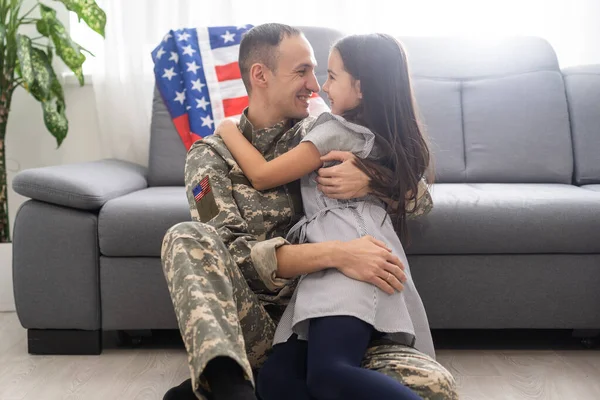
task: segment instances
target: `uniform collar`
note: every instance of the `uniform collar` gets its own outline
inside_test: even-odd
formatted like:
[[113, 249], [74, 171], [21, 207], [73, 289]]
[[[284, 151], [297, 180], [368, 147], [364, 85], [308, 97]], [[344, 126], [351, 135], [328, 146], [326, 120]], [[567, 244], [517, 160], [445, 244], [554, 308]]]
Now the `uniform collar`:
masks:
[[271, 149], [273, 144], [287, 131], [292, 127], [294, 121], [284, 120], [270, 127], [259, 129], [255, 129], [247, 117], [248, 108], [246, 108], [240, 118], [239, 126], [245, 138], [252, 143], [252, 145], [256, 148], [263, 154], [267, 153]]

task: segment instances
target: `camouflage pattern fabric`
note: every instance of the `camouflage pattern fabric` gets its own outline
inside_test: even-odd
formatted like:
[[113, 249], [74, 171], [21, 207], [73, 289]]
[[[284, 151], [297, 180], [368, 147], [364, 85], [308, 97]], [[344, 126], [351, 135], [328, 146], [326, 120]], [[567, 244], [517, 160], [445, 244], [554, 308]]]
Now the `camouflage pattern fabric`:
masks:
[[362, 367], [383, 373], [397, 380], [410, 388], [421, 397], [426, 400], [457, 400], [456, 382], [451, 373], [440, 364], [428, 356], [412, 348], [399, 345], [374, 345], [366, 351]]
[[417, 204], [417, 208], [414, 208], [414, 204], [415, 200], [406, 203], [407, 219], [415, 219], [419, 217], [423, 216], [429, 213], [433, 208], [433, 201], [426, 181], [423, 178], [418, 185], [418, 191], [416, 200]]
[[[286, 231], [303, 215], [299, 182], [260, 192], [254, 190], [218, 135], [195, 142], [188, 153], [185, 172], [186, 189], [193, 221], [177, 224], [168, 231], [163, 241], [162, 252], [163, 269], [187, 352], [192, 384], [199, 399], [208, 399], [210, 390], [203, 376], [204, 369], [210, 360], [218, 356], [227, 356], [237, 361], [244, 371], [248, 380], [254, 383], [254, 373], [264, 362], [270, 350], [275, 327], [295, 287], [296, 280], [276, 278], [276, 249], [287, 242], [283, 239]], [[380, 345], [370, 348], [365, 357], [364, 366], [392, 376], [413, 389], [425, 399], [456, 399], [454, 378], [439, 363], [416, 350], [397, 345]], [[258, 150], [269, 160], [297, 145], [311, 123], [309, 119], [296, 123], [281, 123], [267, 129], [255, 130], [243, 115], [239, 127]], [[197, 200], [193, 190], [206, 175], [210, 178], [211, 192], [218, 212], [214, 215], [200, 215], [197, 204], [207, 199]]]
[[[162, 256], [163, 269], [187, 352], [193, 387], [200, 393], [207, 388], [202, 372], [209, 360], [219, 355], [230, 356], [243, 367], [249, 380], [253, 380], [252, 367], [257, 368], [264, 362], [266, 351], [270, 348], [275, 327], [274, 317], [281, 315], [292, 294], [294, 282], [274, 277], [277, 266], [275, 249], [287, 242], [283, 239], [285, 232], [303, 215], [299, 182], [260, 192], [251, 186], [219, 136], [211, 136], [194, 144], [188, 152], [185, 171], [186, 188], [192, 221], [176, 225], [169, 230], [163, 239]], [[246, 136], [267, 158], [271, 159], [298, 144], [310, 120], [295, 123], [280, 123], [268, 129], [255, 131], [247, 119], [242, 117], [240, 127]], [[198, 211], [198, 203], [206, 201], [207, 197], [197, 201], [193, 190], [206, 175], [210, 178], [211, 200], [215, 202], [218, 213], [208, 219]], [[244, 337], [242, 326], [248, 334]]]
[[259, 368], [265, 360], [270, 347], [275, 329], [275, 323], [256, 294], [251, 289], [215, 228], [207, 224], [195, 222], [186, 222], [177, 225], [170, 229], [165, 238], [163, 248], [163, 265], [182, 337], [186, 347], [192, 383], [198, 394], [205, 393], [208, 387], [204, 380], [198, 380], [209, 360], [219, 356], [228, 356], [237, 361], [244, 370], [248, 380], [253, 381], [253, 368]]

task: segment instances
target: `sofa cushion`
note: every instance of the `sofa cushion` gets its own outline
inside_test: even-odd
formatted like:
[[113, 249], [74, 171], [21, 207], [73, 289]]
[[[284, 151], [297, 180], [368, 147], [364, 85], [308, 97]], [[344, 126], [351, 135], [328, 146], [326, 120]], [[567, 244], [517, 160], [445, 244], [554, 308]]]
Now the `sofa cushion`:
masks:
[[600, 242], [597, 237], [600, 230], [600, 193], [569, 185], [553, 184], [435, 184], [431, 190], [435, 207], [429, 215], [411, 222], [410, 229], [412, 244], [406, 251], [411, 254], [502, 254], [543, 253], [600, 253]]
[[582, 188], [595, 191], [600, 192], [600, 184], [596, 184], [598, 185], [586, 185], [582, 186]]
[[600, 183], [600, 162], [598, 162], [600, 151], [600, 115], [599, 111], [600, 97], [600, 65], [587, 65], [567, 68], [563, 71], [570, 111], [575, 161], [575, 181], [580, 185], [596, 183]]
[[455, 182], [464, 182], [466, 178], [466, 163], [463, 130], [461, 95], [461, 83], [456, 81], [448, 81], [424, 78], [420, 78], [413, 81], [413, 90], [418, 103], [418, 112], [428, 140], [432, 157], [434, 161], [433, 166], [437, 181], [450, 183]]
[[106, 256], [118, 256], [159, 257], [163, 238], [167, 230], [177, 223], [191, 220], [190, 213], [184, 187], [158, 187], [145, 189], [108, 201], [100, 211], [98, 223], [100, 253]]
[[466, 182], [505, 183], [571, 183], [573, 171], [573, 157], [567, 105], [562, 77], [558, 71], [537, 71], [518, 75], [476, 80], [463, 83], [463, 103], [466, 164]]
[[409, 60], [417, 106], [430, 141], [437, 181], [445, 183], [462, 182], [481, 183], [570, 183], [572, 178], [573, 160], [568, 111], [564, 85], [555, 52], [546, 40], [530, 37], [500, 39], [496, 41], [453, 38], [401, 37]]

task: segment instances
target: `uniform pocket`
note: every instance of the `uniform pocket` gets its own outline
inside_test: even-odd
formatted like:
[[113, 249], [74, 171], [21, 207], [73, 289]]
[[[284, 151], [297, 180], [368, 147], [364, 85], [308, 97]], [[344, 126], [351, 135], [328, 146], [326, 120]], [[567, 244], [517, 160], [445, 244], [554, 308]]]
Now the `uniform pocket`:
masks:
[[232, 194], [238, 206], [242, 218], [246, 221], [248, 228], [248, 233], [256, 236], [258, 240], [262, 240], [266, 239], [266, 233], [263, 215], [263, 207], [260, 193], [254, 189], [247, 178], [240, 171], [239, 173], [232, 171], [229, 176], [232, 183]]

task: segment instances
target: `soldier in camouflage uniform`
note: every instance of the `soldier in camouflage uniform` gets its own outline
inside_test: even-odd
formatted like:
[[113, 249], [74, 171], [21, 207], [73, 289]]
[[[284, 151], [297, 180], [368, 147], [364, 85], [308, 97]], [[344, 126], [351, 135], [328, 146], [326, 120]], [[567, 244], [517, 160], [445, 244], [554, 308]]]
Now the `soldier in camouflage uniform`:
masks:
[[[296, 259], [300, 265], [304, 259], [308, 268], [340, 267], [334, 263], [327, 265], [324, 255], [328, 253], [327, 260], [334, 260], [336, 247], [319, 244], [290, 245], [284, 238], [289, 228], [302, 216], [302, 205], [298, 182], [259, 192], [252, 187], [219, 136], [214, 135], [196, 142], [188, 152], [185, 170], [186, 191], [193, 221], [177, 224], [168, 231], [163, 241], [162, 258], [164, 272], [187, 352], [193, 390], [199, 399], [209, 399], [211, 390], [205, 375], [205, 369], [208, 363], [218, 357], [228, 357], [239, 364], [247, 380], [254, 385], [254, 375], [266, 359], [271, 346], [276, 325], [295, 287], [296, 279], [282, 277], [280, 250], [295, 248], [307, 257]], [[365, 355], [363, 366], [383, 373], [399, 380], [425, 399], [457, 399], [454, 378], [445, 368], [431, 358], [407, 346], [373, 343]], [[313, 119], [294, 120], [292, 115], [269, 127], [254, 127], [249, 118], [252, 109], [262, 109], [251, 93], [249, 106], [240, 119], [240, 131], [269, 161], [297, 145]], [[275, 30], [280, 37], [280, 47], [289, 36], [299, 36], [293, 28], [270, 23], [265, 29]], [[431, 207], [431, 198], [425, 189], [413, 215], [427, 213]], [[317, 92], [319, 88], [313, 71], [309, 71], [304, 79], [305, 90]], [[280, 54], [277, 68], [282, 68], [284, 56]], [[323, 254], [323, 261], [316, 258], [317, 254]]]

